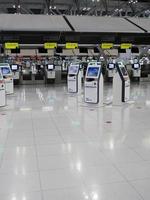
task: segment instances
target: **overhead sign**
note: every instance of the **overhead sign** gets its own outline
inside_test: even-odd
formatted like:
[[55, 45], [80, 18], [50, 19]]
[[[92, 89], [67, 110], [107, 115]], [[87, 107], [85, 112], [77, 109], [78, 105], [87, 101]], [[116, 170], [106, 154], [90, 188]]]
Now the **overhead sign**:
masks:
[[5, 44], [5, 49], [14, 49], [19, 48], [19, 43], [14, 43], [8, 42], [6, 43]]
[[57, 48], [57, 43], [50, 43], [46, 42], [48, 43], [44, 43], [44, 48], [47, 49], [52, 49]]
[[73, 49], [78, 48], [78, 43], [66, 43], [66, 49]]
[[132, 44], [130, 43], [122, 43], [120, 46], [121, 49], [128, 49], [132, 48]]
[[102, 49], [111, 49], [113, 47], [113, 43], [102, 43], [101, 46]]

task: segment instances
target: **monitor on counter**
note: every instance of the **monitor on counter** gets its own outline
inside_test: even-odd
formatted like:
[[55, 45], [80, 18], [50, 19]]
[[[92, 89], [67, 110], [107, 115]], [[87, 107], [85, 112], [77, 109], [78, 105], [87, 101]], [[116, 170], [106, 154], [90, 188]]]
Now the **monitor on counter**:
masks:
[[54, 69], [54, 65], [52, 64], [48, 64], [48, 70], [53, 70]]
[[90, 77], [98, 77], [100, 70], [100, 68], [98, 67], [88, 67], [87, 71], [88, 69], [87, 74], [87, 76]]

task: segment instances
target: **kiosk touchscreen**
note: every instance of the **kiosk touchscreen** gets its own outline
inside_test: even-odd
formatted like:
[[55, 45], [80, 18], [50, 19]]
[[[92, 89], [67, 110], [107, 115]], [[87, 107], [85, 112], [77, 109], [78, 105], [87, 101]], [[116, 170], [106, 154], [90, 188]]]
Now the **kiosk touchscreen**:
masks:
[[5, 84], [2, 73], [1, 72], [0, 70], [0, 107], [7, 105], [6, 104], [6, 95], [5, 88]]
[[18, 71], [19, 70], [19, 66], [16, 64], [12, 64], [11, 67], [12, 71]]
[[76, 93], [81, 92], [81, 75], [80, 64], [78, 63], [71, 63], [69, 67], [67, 79], [68, 87], [68, 92], [71, 93]]
[[6, 94], [10, 94], [14, 93], [14, 89], [13, 76], [11, 69], [9, 64], [5, 63], [1, 63], [0, 66], [1, 71], [5, 82]]
[[98, 62], [93, 62], [89, 63], [87, 68], [85, 80], [84, 97], [85, 102], [88, 103], [95, 103], [95, 104], [100, 102], [100, 104], [103, 104], [103, 78], [101, 70], [101, 64]]
[[130, 96], [130, 81], [128, 73], [125, 66], [122, 62], [118, 62], [116, 65], [116, 70], [113, 81], [113, 104], [116, 105], [121, 105], [123, 101], [124, 102], [127, 102], [129, 100]]
[[55, 80], [56, 73], [55, 72], [55, 68], [54, 64], [48, 64], [46, 68], [46, 75], [47, 83], [51, 80]]
[[18, 84], [20, 79], [20, 76], [19, 65], [15, 64], [13, 64], [12, 63], [11, 68], [13, 75], [14, 84]]
[[135, 63], [133, 64], [132, 65], [132, 77], [134, 78], [138, 78], [138, 80], [141, 76], [141, 65], [139, 63]]

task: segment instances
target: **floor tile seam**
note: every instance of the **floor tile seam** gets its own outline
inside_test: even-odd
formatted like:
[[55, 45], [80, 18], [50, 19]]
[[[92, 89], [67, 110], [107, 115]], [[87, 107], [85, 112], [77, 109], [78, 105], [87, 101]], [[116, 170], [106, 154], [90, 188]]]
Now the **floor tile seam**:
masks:
[[76, 186], [71, 187], [73, 186], [68, 187], [64, 187], [52, 189], [53, 188], [47, 189], [43, 189], [43, 193], [50, 192], [57, 192], [59, 189], [59, 191], [63, 191], [68, 192], [68, 190], [74, 190], [82, 188], [86, 189], [84, 190], [87, 191], [88, 195], [88, 200], [92, 200], [92, 197], [91, 199], [90, 194], [88, 188], [84, 185], [81, 186], [83, 187], [76, 187], [78, 186], [74, 187]]
[[[100, 183], [94, 185], [95, 187], [106, 186], [107, 185], [118, 184], [129, 183], [127, 181], [123, 180], [121, 181], [111, 181]], [[85, 183], [86, 187], [88, 188], [92, 186], [91, 184]]]
[[140, 196], [141, 200], [145, 200], [142, 194], [136, 189], [132, 183], [133, 182], [128, 181], [128, 184], [132, 187], [135, 192], [136, 190], [136, 193]]
[[39, 182], [40, 187], [41, 199], [42, 200], [44, 200], [44, 195], [42, 189], [42, 183], [40, 171], [39, 163], [38, 158], [37, 147], [36, 142], [35, 131], [33, 123], [33, 119], [32, 112], [31, 113], [31, 120], [32, 124], [33, 136], [34, 145], [35, 151], [36, 160], [37, 170]]
[[117, 171], [121, 174], [124, 179], [128, 182], [132, 181], [132, 182], [136, 181], [145, 180], [150, 180], [150, 175], [149, 177], [141, 178], [132, 179], [132, 180], [127, 178], [115, 164], [113, 166], [115, 167]]
[[[64, 167], [55, 168], [41, 169], [37, 169], [41, 172], [48, 171], [54, 171], [64, 170], [68, 170], [72, 169], [68, 166], [69, 167], [66, 166]], [[91, 165], [86, 165], [87, 168], [91, 168], [100, 167], [104, 167], [102, 168], [107, 167], [112, 167], [109, 165], [105, 165], [101, 164], [103, 165], [99, 164], [89, 164]]]
[[[38, 190], [33, 190], [35, 191], [26, 191], [25, 193], [29, 194], [36, 193], [40, 193], [42, 191]], [[0, 193], [0, 197], [2, 196], [6, 196], [11, 194], [9, 193]], [[19, 191], [18, 194], [22, 193], [21, 194], [23, 193], [21, 192]], [[36, 200], [36, 199], [35, 198], [35, 200]]]
[[56, 122], [54, 121], [53, 117], [51, 117], [51, 114], [52, 113], [48, 112], [49, 116], [53, 119], [52, 120], [56, 128], [57, 132], [63, 143], [64, 144], [66, 144], [63, 137], [62, 136]]
[[138, 158], [139, 156], [142, 160], [143, 161], [149, 161], [150, 163], [150, 159], [148, 160], [144, 159], [143, 156], [138, 153], [135, 148], [129, 148], [138, 155]]

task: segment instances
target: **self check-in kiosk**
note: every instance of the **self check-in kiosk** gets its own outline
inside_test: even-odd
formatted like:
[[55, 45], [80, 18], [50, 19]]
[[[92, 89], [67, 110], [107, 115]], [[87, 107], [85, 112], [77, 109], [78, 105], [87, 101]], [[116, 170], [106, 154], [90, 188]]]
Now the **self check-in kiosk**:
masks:
[[124, 62], [117, 62], [116, 65], [116, 71], [114, 75], [113, 82], [113, 105], [120, 105], [124, 102], [127, 102], [129, 100], [130, 96], [130, 81], [128, 73], [126, 68], [124, 64], [122, 63]]
[[46, 82], [48, 83], [50, 81], [54, 81], [55, 79], [56, 73], [55, 72], [55, 68], [54, 64], [47, 64], [46, 67]]
[[90, 62], [88, 65], [86, 73], [84, 89], [84, 99], [86, 103], [94, 103], [92, 104], [100, 103], [102, 106], [103, 102], [103, 77], [101, 67], [101, 63], [99, 62]]
[[4, 79], [5, 84], [6, 94], [12, 94], [14, 93], [14, 89], [13, 76], [11, 69], [9, 64], [5, 63], [1, 63], [0, 66], [1, 71]]
[[132, 78], [134, 79], [135, 78], [139, 80], [141, 76], [141, 65], [139, 63], [135, 63], [133, 64], [132, 65]]
[[0, 107], [7, 105], [6, 104], [6, 95], [5, 88], [5, 84], [2, 73], [1, 74], [1, 69], [0, 71]]
[[71, 63], [68, 70], [67, 82], [68, 84], [68, 92], [71, 93], [76, 93], [81, 92], [81, 84], [82, 80], [80, 79], [82, 79], [81, 75], [80, 64], [78, 63]]
[[20, 72], [19, 65], [15, 64], [13, 64], [12, 63], [11, 68], [13, 75], [14, 84], [19, 84], [20, 78]]
[[109, 63], [107, 66], [107, 73], [108, 79], [111, 79], [111, 81], [114, 75], [115, 69], [115, 64], [113, 63]]

